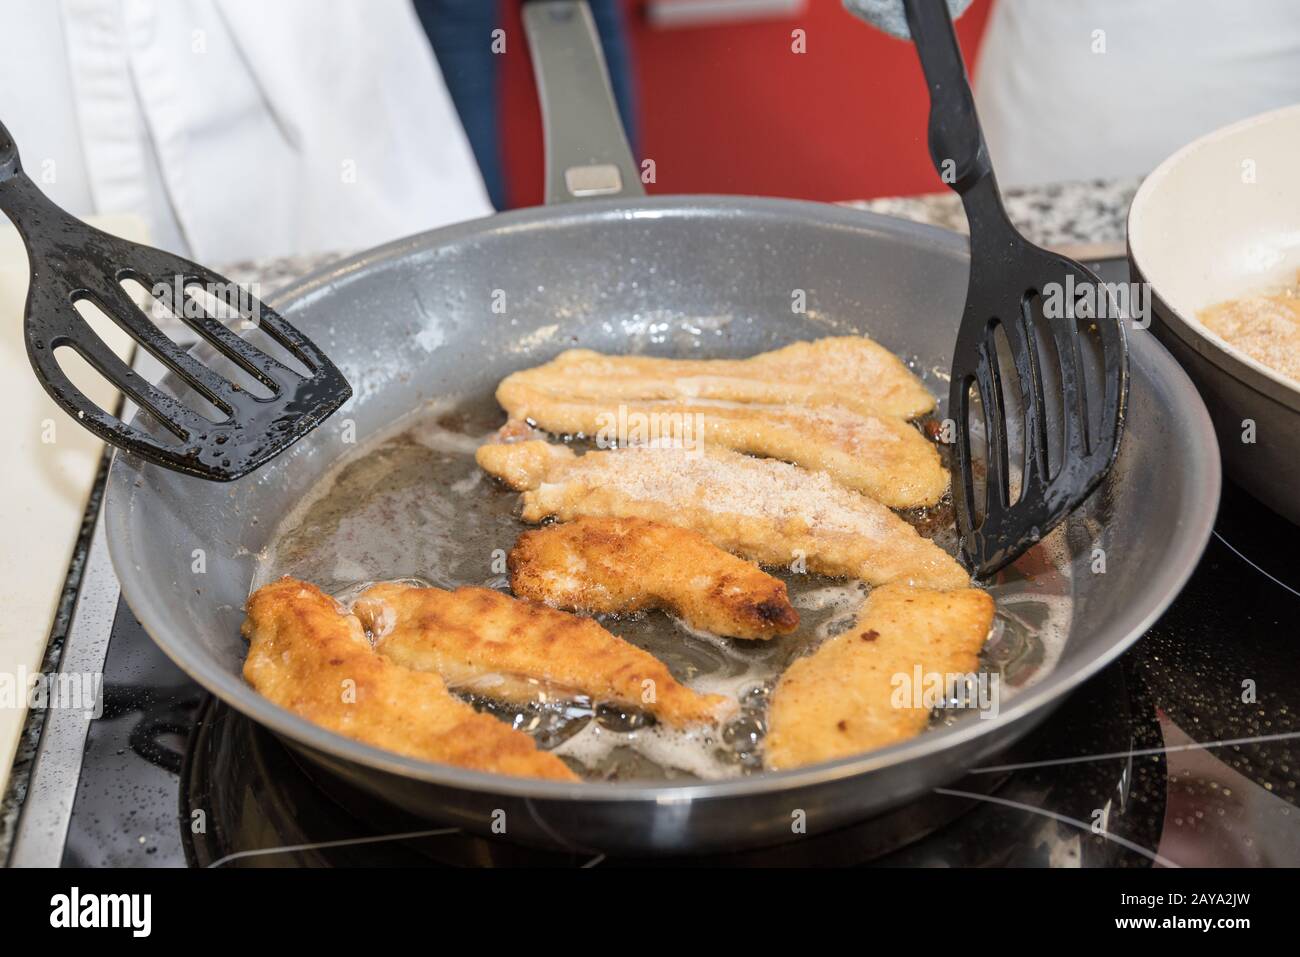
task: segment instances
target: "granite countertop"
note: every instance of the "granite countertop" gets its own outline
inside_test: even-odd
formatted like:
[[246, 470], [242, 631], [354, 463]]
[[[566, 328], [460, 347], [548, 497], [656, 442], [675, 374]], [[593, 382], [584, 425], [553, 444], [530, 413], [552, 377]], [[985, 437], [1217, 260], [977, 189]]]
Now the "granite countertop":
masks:
[[[1002, 192], [1011, 221], [1032, 241], [1045, 247], [1086, 246], [1111, 246], [1121, 250], [1126, 236], [1127, 212], [1141, 179], [1124, 179], [1051, 184], [1039, 187], [1006, 189]], [[949, 191], [922, 196], [853, 201], [845, 205], [944, 227], [963, 233], [967, 231], [965, 216], [958, 195]]]

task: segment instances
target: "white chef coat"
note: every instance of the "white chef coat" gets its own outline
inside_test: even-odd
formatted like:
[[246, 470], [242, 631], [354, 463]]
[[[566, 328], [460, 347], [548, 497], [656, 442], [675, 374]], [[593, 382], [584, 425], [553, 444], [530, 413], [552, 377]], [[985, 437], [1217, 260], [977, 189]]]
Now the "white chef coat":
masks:
[[1062, 180], [1144, 175], [1186, 142], [1238, 119], [1300, 101], [1300, 3], [1295, 0], [996, 0], [980, 53], [975, 79], [977, 105], [1000, 182], [1006, 187]]
[[18, 142], [25, 169], [59, 203], [75, 214], [134, 213], [145, 217], [155, 244], [215, 265], [250, 258], [357, 249], [491, 211], [476, 164], [420, 24], [406, 0], [5, 0], [5, 27], [0, 33], [0, 117]]

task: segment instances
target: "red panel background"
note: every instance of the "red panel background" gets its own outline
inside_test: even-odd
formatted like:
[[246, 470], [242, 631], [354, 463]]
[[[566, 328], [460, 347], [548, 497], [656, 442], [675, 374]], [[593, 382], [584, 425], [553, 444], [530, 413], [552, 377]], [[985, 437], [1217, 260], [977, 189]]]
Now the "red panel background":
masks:
[[[943, 188], [931, 165], [925, 143], [927, 96], [912, 45], [888, 38], [847, 15], [838, 0], [811, 0], [800, 15], [716, 26], [652, 29], [643, 17], [644, 0], [627, 0], [641, 130], [640, 158], [654, 158], [658, 181], [647, 188], [652, 193], [724, 193], [769, 195], [829, 201], [926, 192]], [[513, 205], [537, 205], [542, 195], [542, 148], [539, 111], [517, 3], [507, 0], [503, 14], [508, 40], [503, 58], [503, 134], [508, 191]], [[958, 24], [958, 35], [970, 70], [993, 0], [977, 0]], [[797, 28], [806, 31], [807, 53], [791, 52], [791, 31]]]

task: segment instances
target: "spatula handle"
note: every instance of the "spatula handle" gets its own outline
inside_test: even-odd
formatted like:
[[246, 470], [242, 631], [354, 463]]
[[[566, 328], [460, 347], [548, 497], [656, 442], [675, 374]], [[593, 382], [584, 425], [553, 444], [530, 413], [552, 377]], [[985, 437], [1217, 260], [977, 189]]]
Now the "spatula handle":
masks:
[[907, 20], [930, 92], [929, 143], [932, 159], [940, 176], [960, 194], [977, 181], [992, 170], [953, 25], [945, 4], [936, 0], [904, 0]]
[[962, 197], [970, 231], [972, 258], [998, 257], [1005, 248], [1006, 233], [1015, 231], [1003, 206], [954, 29], [946, 4], [940, 0], [904, 0], [905, 12], [930, 93], [929, 143], [932, 160], [942, 179]]
[[27, 249], [31, 265], [34, 270], [40, 256], [34, 247], [41, 238], [57, 241], [63, 238], [62, 232], [70, 221], [75, 222], [70, 215], [46, 196], [35, 182], [23, 171], [16, 143], [5, 127], [0, 123], [0, 210], [14, 225]]
[[16, 143], [2, 123], [0, 123], [0, 184], [12, 179], [23, 171]]

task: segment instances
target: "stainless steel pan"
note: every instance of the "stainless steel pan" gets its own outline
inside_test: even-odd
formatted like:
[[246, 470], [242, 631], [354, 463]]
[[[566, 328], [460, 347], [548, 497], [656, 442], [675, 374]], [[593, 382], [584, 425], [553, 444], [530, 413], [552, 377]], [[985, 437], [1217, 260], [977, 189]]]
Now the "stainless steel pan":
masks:
[[1147, 178], [1133, 200], [1129, 218], [1129, 256], [1134, 281], [1151, 283], [1154, 331], [1195, 382], [1207, 404], [1217, 432], [1226, 473], [1256, 497], [1294, 523], [1300, 524], [1300, 386], [1250, 357], [1199, 323], [1195, 315], [1208, 305], [1294, 283], [1300, 267], [1300, 182], [1292, 172], [1295, 157], [1300, 154], [1300, 105], [1256, 116], [1211, 133], [1172, 155]]
[[[356, 395], [338, 416], [261, 471], [229, 486], [198, 483], [119, 454], [110, 473], [106, 514], [112, 554], [125, 597], [152, 637], [187, 673], [241, 712], [270, 728], [314, 764], [416, 815], [487, 834], [496, 811], [505, 811], [511, 840], [613, 851], [701, 851], [789, 841], [797, 819], [813, 834], [875, 814], [954, 778], [1038, 724], [1067, 692], [1120, 654], [1153, 623], [1186, 580], [1207, 541], [1219, 494], [1218, 452], [1208, 418], [1186, 376], [1152, 338], [1133, 335], [1131, 413], [1119, 461], [1103, 487], [1051, 539], [1069, 570], [1074, 613], [1061, 657], [1039, 682], [1004, 705], [997, 720], [967, 719], [884, 750], [822, 766], [714, 783], [555, 783], [494, 776], [397, 756], [323, 730], [259, 697], [239, 676], [246, 649], [238, 628], [256, 561], [278, 521], [349, 446], [348, 421], [362, 440], [431, 398], [447, 394], [487, 396], [502, 376], [577, 344], [606, 351], [679, 355], [683, 340], [704, 346], [691, 353], [739, 357], [797, 340], [851, 332], [868, 332], [924, 369], [946, 369], [967, 280], [966, 240], [941, 230], [825, 205], [765, 199], [619, 196], [514, 212], [397, 241], [308, 278], [279, 296], [274, 306], [327, 350], [355, 386]], [[612, 164], [624, 192], [634, 167], [624, 154], [591, 152], [566, 165], [552, 157], [551, 191], [615, 180], [607, 168], [564, 177], [564, 169]], [[562, 33], [580, 50], [589, 31], [582, 18], [549, 22]], [[1021, 568], [1043, 568], [1044, 546], [1022, 559]], [[506, 290], [508, 313], [492, 312], [493, 290]], [[791, 313], [794, 289], [806, 290], [808, 310]], [[1106, 574], [1092, 574], [1096, 546], [1106, 550]], [[994, 586], [995, 594], [1037, 587], [1023, 580]], [[205, 550], [205, 573], [194, 574], [194, 549]], [[562, 124], [548, 108], [550, 129]]]

